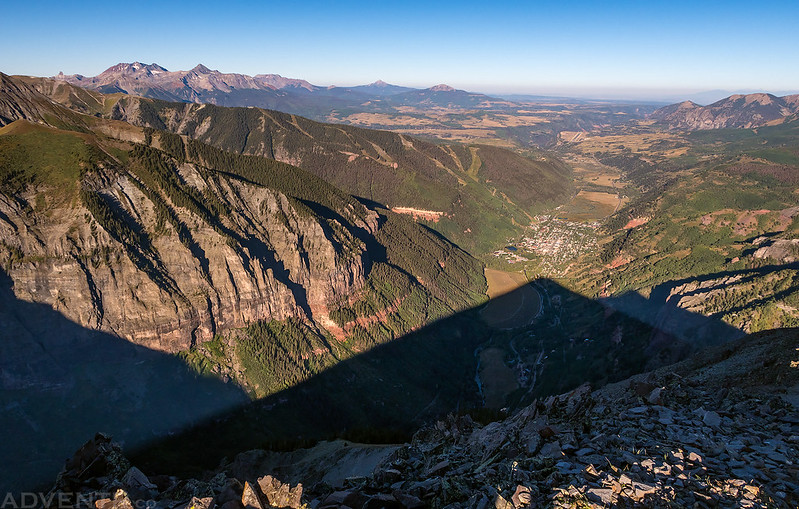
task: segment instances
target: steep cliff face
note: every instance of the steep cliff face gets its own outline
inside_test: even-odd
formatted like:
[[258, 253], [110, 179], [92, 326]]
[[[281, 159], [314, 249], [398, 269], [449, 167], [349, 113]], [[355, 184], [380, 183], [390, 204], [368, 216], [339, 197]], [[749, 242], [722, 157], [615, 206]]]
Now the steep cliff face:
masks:
[[409, 207], [441, 212], [440, 221], [426, 223], [471, 252], [490, 251], [518, 232], [518, 225], [529, 223], [531, 215], [546, 206], [562, 202], [570, 192], [569, 167], [552, 156], [533, 160], [506, 149], [482, 146], [438, 145], [395, 133], [315, 122], [295, 115], [253, 108], [224, 108], [207, 104], [175, 104], [127, 96], [120, 98], [109, 117], [138, 125], [167, 130], [231, 152], [271, 158], [303, 168], [353, 195], [373, 200], [393, 208]]
[[[0, 72], [0, 128], [18, 119], [24, 119], [48, 125], [54, 125], [74, 122], [78, 116], [66, 107], [50, 100], [41, 93], [21, 82]], [[54, 91], [54, 87], [50, 87], [49, 91]]]
[[[179, 163], [154, 150], [131, 158], [125, 166], [107, 160], [85, 170], [81, 183], [74, 183], [68, 193], [41, 183], [16, 196], [0, 195], [0, 230], [5, 248], [0, 257], [14, 283], [15, 294], [23, 300], [48, 304], [76, 322], [114, 333], [148, 347], [168, 351], [184, 350], [198, 341], [210, 340], [217, 331], [239, 327], [258, 320], [297, 318], [320, 319], [319, 313], [333, 297], [354, 292], [365, 284], [366, 247], [344, 227], [332, 230], [327, 218], [314, 217], [283, 193], [233, 177], [211, 172], [195, 164]], [[185, 189], [170, 197], [164, 189], [156, 187], [146, 157], [155, 157]], [[213, 203], [222, 214], [210, 214], [177, 205], [172, 201], [194, 197]], [[376, 233], [376, 214], [361, 207], [358, 228], [369, 234]], [[344, 209], [341, 215], [356, 215]]]
[[[365, 299], [359, 315], [369, 323], [390, 325], [359, 335], [347, 348], [351, 353], [394, 338], [451, 313], [479, 303], [485, 295], [481, 264], [452, 244], [411, 221], [372, 205], [372, 209], [311, 173], [267, 157], [237, 155], [176, 134], [82, 113], [117, 109], [121, 104], [111, 97], [52, 82], [43, 91], [84, 106], [75, 112], [55, 102], [21, 80], [3, 75], [0, 103], [6, 105], [0, 140], [0, 262], [12, 281], [14, 294], [25, 301], [47, 304], [81, 325], [113, 333], [142, 345], [170, 352], [183, 351], [213, 339], [217, 333], [261, 322], [293, 320], [311, 326], [295, 332], [310, 344], [325, 344], [330, 333], [342, 342], [354, 335], [340, 328], [342, 316], [330, 317], [348, 300]], [[126, 103], [126, 115], [157, 119], [146, 100]], [[290, 358], [301, 358], [309, 352], [286, 351]], [[387, 302], [399, 299], [404, 305], [388, 309]]]

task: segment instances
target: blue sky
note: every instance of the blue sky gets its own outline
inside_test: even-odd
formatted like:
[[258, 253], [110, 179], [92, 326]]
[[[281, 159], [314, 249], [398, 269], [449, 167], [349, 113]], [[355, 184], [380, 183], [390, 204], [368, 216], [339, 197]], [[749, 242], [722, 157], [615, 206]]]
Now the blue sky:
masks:
[[397, 84], [426, 87], [439, 83], [485, 92], [609, 95], [669, 94], [713, 89], [785, 91], [799, 89], [799, 2], [682, 1], [594, 2], [518, 2], [426, 1], [382, 2], [342, 1], [314, 2], [196, 1], [123, 3], [87, 1], [79, 2], [8, 1], [3, 7], [5, 49], [0, 54], [0, 71], [13, 74], [53, 75], [59, 72], [94, 75], [118, 62], [155, 62], [171, 70], [186, 70], [201, 62], [212, 69], [249, 74], [273, 73], [302, 78], [321, 85], [354, 85], [382, 79]]

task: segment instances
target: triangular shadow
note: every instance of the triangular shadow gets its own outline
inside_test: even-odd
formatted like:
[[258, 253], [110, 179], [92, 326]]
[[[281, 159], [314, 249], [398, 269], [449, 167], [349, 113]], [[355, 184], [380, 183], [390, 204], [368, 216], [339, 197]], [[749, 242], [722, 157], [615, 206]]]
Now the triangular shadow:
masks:
[[[479, 388], [490, 382], [477, 366], [483, 348], [499, 348], [499, 359], [516, 378], [503, 396], [507, 406], [520, 405], [534, 398], [561, 393], [586, 382], [597, 386], [682, 359], [701, 347], [742, 335], [738, 330], [714, 319], [677, 308], [662, 296], [666, 286], [656, 288], [649, 300], [635, 293], [604, 300], [588, 299], [548, 279], [540, 279], [497, 298], [495, 302], [517, 302], [537, 291], [541, 304], [506, 322], [514, 327], [489, 327], [482, 318], [483, 306], [463, 311], [343, 361], [304, 382], [263, 399], [247, 403], [244, 392], [232, 384], [198, 376], [177, 357], [140, 347], [113, 335], [81, 327], [48, 306], [21, 301], [14, 295], [10, 278], [0, 270], [0, 379], [2, 383], [0, 429], [9, 439], [0, 444], [2, 488], [34, 487], [53, 480], [64, 459], [99, 430], [124, 443], [134, 462], [148, 473], [197, 474], [199, 470], [216, 467], [222, 459], [253, 448], [291, 448], [334, 437], [383, 443], [407, 440], [419, 426], [447, 412], [480, 409], [484, 401]], [[686, 327], [672, 327], [676, 322], [702, 334], [685, 334]], [[660, 319], [662, 313], [676, 319]]]
[[[257, 448], [288, 449], [309, 445], [317, 440], [337, 437], [357, 441], [388, 443], [407, 440], [419, 426], [447, 412], [472, 410], [483, 406], [477, 380], [479, 352], [487, 346], [505, 348], [505, 364], [515, 369], [520, 363], [535, 372], [535, 382], [522, 368], [516, 390], [507, 392], [507, 404], [522, 404], [534, 398], [564, 392], [587, 381], [597, 386], [683, 359], [703, 346], [706, 342], [681, 337], [615, 310], [605, 302], [580, 296], [551, 280], [539, 279], [530, 284], [542, 294], [543, 305], [525, 322], [530, 325], [510, 330], [491, 329], [481, 318], [482, 306], [461, 312], [341, 362], [302, 383], [252, 403], [239, 410], [218, 416], [185, 432], [134, 452], [133, 461], [147, 472], [197, 475], [199, 470], [217, 467], [223, 458], [231, 459], [236, 453]], [[737, 337], [741, 332], [717, 320], [684, 312], [702, 326], [719, 328], [725, 338]], [[529, 292], [529, 286], [509, 292]]]

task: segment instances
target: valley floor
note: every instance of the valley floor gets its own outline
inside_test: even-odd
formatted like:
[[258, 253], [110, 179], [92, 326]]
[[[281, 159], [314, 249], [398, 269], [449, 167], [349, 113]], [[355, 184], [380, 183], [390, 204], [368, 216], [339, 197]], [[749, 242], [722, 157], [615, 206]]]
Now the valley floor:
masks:
[[540, 294], [527, 280], [524, 274], [500, 271], [493, 269], [486, 269], [486, 278], [488, 282], [488, 295], [491, 299], [481, 311], [481, 315], [484, 321], [490, 326], [497, 329], [512, 329], [528, 325], [540, 314], [542, 303]]

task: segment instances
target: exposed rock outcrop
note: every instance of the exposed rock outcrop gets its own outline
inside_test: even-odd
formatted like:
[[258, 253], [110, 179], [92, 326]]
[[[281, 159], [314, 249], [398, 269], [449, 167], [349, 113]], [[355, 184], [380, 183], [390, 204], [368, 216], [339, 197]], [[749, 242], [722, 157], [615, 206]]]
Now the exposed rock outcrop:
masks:
[[769, 242], [755, 251], [752, 256], [757, 259], [769, 259], [781, 263], [794, 263], [799, 261], [799, 239], [778, 239], [772, 242]]
[[169, 100], [218, 103], [219, 96], [240, 90], [254, 91], [267, 97], [280, 97], [279, 89], [304, 89], [305, 93], [325, 89], [312, 85], [304, 80], [286, 78], [273, 74], [263, 74], [254, 76], [232, 73], [223, 73], [217, 70], [212, 70], [201, 64], [187, 71], [170, 71], [156, 64], [145, 64], [138, 62], [116, 64], [94, 77], [58, 74], [54, 79], [92, 90], [104, 92], [123, 92], [127, 94], [145, 96]]
[[[292, 106], [254, 99], [259, 91], [234, 85], [229, 93], [222, 90], [205, 91], [200, 85], [189, 87], [191, 91], [204, 94], [202, 99], [179, 99], [161, 94], [155, 86], [147, 89], [145, 98], [128, 95], [103, 95], [104, 88], [84, 90], [65, 82], [41, 78], [24, 78], [26, 83], [66, 107], [108, 119], [124, 121], [136, 126], [164, 130], [234, 153], [266, 157], [303, 168], [352, 195], [373, 200], [389, 207], [408, 207], [439, 212], [459, 225], [450, 229], [448, 221], [429, 223], [457, 244], [473, 252], [493, 249], [497, 239], [516, 235], [518, 226], [530, 222], [532, 209], [544, 204], [560, 203], [571, 195], [571, 181], [567, 165], [551, 155], [534, 160], [504, 148], [483, 146], [469, 148], [456, 144], [441, 146], [403, 135], [343, 125], [320, 123], [287, 112], [309, 115], [318, 119], [318, 107], [306, 112], [311, 94], [303, 89], [301, 102]], [[465, 100], [470, 108], [493, 100], [487, 96], [460, 91], [447, 92], [424, 90], [398, 94], [392, 97], [401, 102], [448, 105]], [[482, 228], [484, 215], [489, 210], [502, 210], [491, 229]], [[304, 87], [286, 87], [278, 91], [268, 88], [263, 93], [279, 93], [281, 102], [293, 95], [287, 91]], [[139, 81], [130, 76], [127, 81], [140, 87], [152, 78], [139, 75]], [[223, 76], [218, 73], [201, 71], [202, 77]], [[254, 107], [225, 108], [221, 106], [256, 106], [273, 110], [264, 110]], [[145, 72], [145, 66], [139, 64], [136, 76]], [[420, 220], [430, 221], [430, 217], [418, 216]], [[165, 98], [174, 102], [154, 101]], [[464, 184], [474, 180], [475, 186]]]
[[[285, 172], [269, 181], [278, 187], [259, 184], [198, 162], [190, 163], [180, 153], [167, 154], [127, 143], [145, 144], [174, 151], [179, 138], [160, 138], [151, 132], [120, 121], [95, 118], [64, 108], [20, 80], [0, 74], [0, 125], [15, 122], [5, 128], [9, 164], [7, 180], [0, 189], [0, 263], [13, 282], [14, 295], [23, 301], [47, 304], [81, 325], [117, 334], [145, 346], [171, 352], [182, 350], [219, 332], [260, 320], [298, 318], [326, 322], [327, 303], [363, 287], [370, 262], [363, 239], [373, 238], [378, 228], [378, 214], [321, 181], [308, 182], [301, 170], [266, 166], [260, 171]], [[46, 92], [58, 97], [67, 95], [87, 108], [101, 96], [49, 81]], [[157, 65], [127, 71], [164, 72]], [[46, 161], [35, 154], [44, 149], [52, 153]], [[45, 128], [41, 124], [69, 130]]]
[[67, 108], [53, 102], [37, 91], [0, 72], [0, 128], [16, 120], [23, 119], [49, 125], [54, 119], [65, 118], [72, 119], [73, 115]]
[[[92, 177], [93, 191], [149, 237], [152, 246], [130, 246], [103, 227], [84, 204], [61, 201], [46, 191], [37, 190], [23, 196], [22, 202], [0, 195], [0, 233], [6, 248], [1, 256], [14, 283], [14, 293], [23, 300], [48, 304], [76, 322], [114, 333], [148, 347], [172, 352], [186, 349], [195, 342], [211, 339], [217, 332], [265, 319], [312, 318], [331, 298], [357, 291], [365, 282], [366, 247], [344, 228], [335, 233], [322, 221], [300, 213], [284, 194], [239, 180], [207, 173], [193, 164], [183, 164], [179, 171], [187, 186], [214, 198], [229, 214], [211, 220], [176, 204], [156, 190], [147, 190], [135, 175], [100, 167]], [[148, 253], [154, 267], [148, 274], [126, 251], [140, 248]], [[371, 235], [376, 228], [376, 214], [362, 210], [358, 228]], [[38, 199], [47, 201], [45, 210], [27, 206]], [[164, 221], [164, 206], [175, 213], [173, 221]], [[340, 244], [354, 246], [351, 252], [341, 252]]]
[[[224, 469], [207, 481], [164, 479], [164, 486], [148, 500], [151, 507], [177, 507], [190, 502], [203, 507], [297, 507], [300, 502], [317, 508], [426, 507], [472, 508], [583, 507], [795, 507], [799, 501], [797, 391], [799, 387], [796, 329], [771, 331], [711, 350], [688, 361], [593, 391], [586, 385], [568, 393], [539, 401], [504, 420], [481, 426], [467, 416], [447, 418], [419, 431], [410, 443], [396, 449], [369, 475], [349, 478], [335, 486], [319, 481], [308, 489], [294, 488], [265, 472], [256, 480], [237, 479]], [[124, 490], [103, 503], [125, 508], [134, 486], [104, 478], [106, 493], [114, 486]], [[97, 493], [88, 482], [73, 488], [87, 499]], [[322, 458], [325, 448], [305, 450], [307, 458]]]
[[743, 95], [737, 94], [721, 100], [707, 106], [701, 106], [695, 103], [688, 101], [660, 108], [651, 114], [651, 118], [676, 129], [700, 130], [730, 128], [753, 128], [776, 123], [780, 123], [799, 112], [799, 96], [794, 95], [779, 97], [764, 93]]

